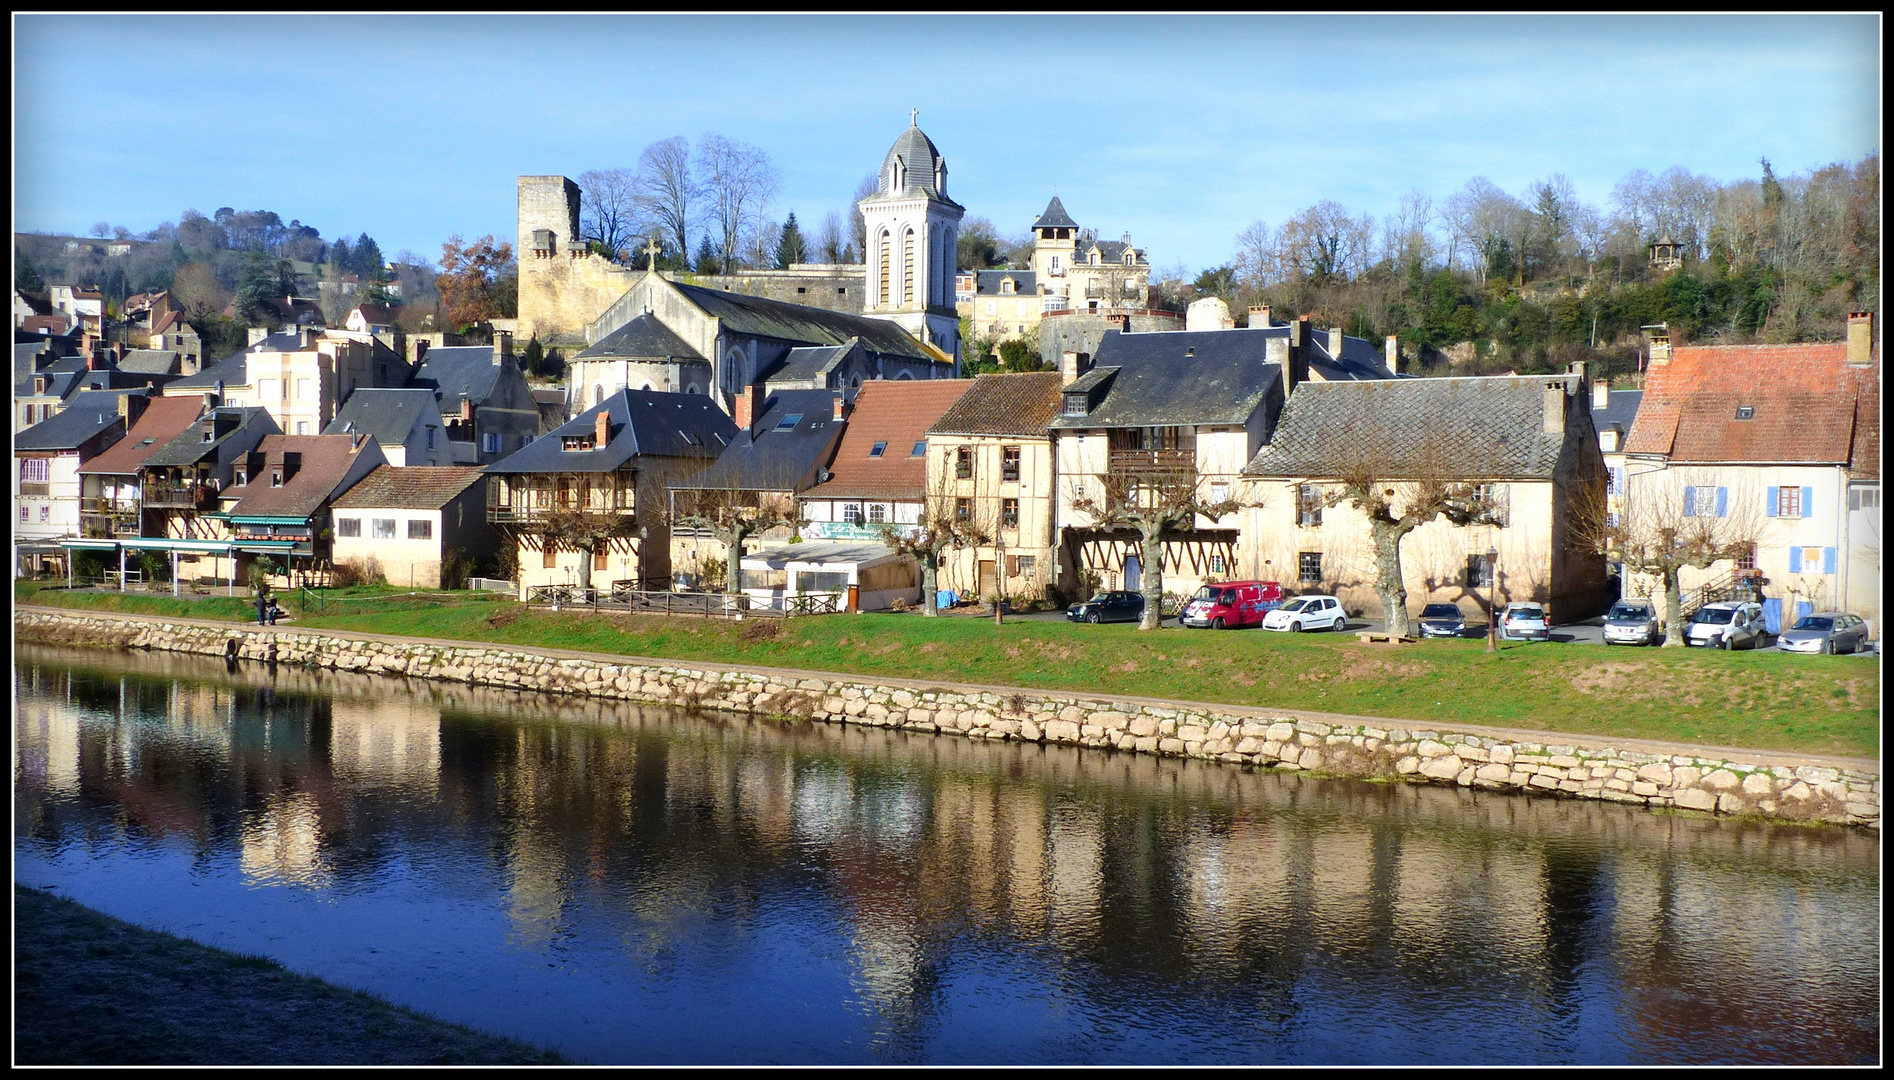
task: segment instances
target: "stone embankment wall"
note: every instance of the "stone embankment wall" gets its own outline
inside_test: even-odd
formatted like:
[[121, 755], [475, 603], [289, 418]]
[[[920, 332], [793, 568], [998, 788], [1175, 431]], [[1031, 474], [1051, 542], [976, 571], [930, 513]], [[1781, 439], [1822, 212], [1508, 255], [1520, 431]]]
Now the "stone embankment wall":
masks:
[[451, 645], [282, 628], [270, 629], [45, 611], [15, 612], [18, 638], [49, 643], [152, 649], [669, 705], [1003, 740], [1021, 740], [1300, 770], [1331, 775], [1393, 779], [1584, 798], [1639, 805], [1879, 828], [1880, 774], [1813, 763], [1796, 763], [1787, 755], [1757, 755], [1750, 760], [1707, 751], [1658, 753], [1583, 739], [1560, 745], [1480, 732], [1389, 725], [1332, 723], [1238, 707], [1119, 701], [1058, 692], [933, 686], [911, 681], [748, 670], [699, 663], [581, 658], [517, 646]]

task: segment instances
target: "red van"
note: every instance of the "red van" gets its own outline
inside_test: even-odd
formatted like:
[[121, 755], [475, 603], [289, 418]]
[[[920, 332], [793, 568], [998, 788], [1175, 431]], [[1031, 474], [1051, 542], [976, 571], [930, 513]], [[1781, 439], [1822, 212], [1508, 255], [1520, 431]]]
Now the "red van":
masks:
[[1280, 583], [1271, 581], [1236, 581], [1217, 584], [1207, 584], [1200, 588], [1183, 609], [1180, 620], [1184, 626], [1219, 629], [1259, 626], [1267, 612], [1281, 606], [1283, 596]]

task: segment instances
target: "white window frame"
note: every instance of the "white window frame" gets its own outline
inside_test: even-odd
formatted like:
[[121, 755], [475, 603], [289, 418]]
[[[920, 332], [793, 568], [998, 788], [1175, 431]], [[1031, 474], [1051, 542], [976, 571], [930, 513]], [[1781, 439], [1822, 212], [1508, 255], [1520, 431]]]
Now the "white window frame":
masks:
[[397, 535], [397, 519], [372, 518], [371, 523], [371, 538], [378, 539], [395, 539]]

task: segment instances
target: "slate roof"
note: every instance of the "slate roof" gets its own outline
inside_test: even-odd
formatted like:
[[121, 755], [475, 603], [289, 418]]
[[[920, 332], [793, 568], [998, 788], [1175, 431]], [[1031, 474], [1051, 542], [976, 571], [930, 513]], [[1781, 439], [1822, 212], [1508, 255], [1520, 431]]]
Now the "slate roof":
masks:
[[1294, 389], [1283, 409], [1270, 441], [1243, 470], [1248, 475], [1271, 477], [1330, 477], [1353, 462], [1370, 461], [1389, 479], [1408, 479], [1431, 474], [1453, 479], [1549, 479], [1558, 460], [1564, 434], [1543, 431], [1545, 384], [1558, 379], [1577, 385], [1576, 375], [1442, 378], [1301, 384]]
[[461, 399], [470, 399], [478, 406], [491, 396], [504, 367], [493, 362], [493, 345], [483, 346], [454, 346], [431, 349], [426, 352], [411, 381], [413, 386], [430, 388], [435, 391], [444, 412], [458, 412]]
[[[226, 432], [210, 442], [203, 441], [201, 429], [197, 427], [188, 428], [145, 458], [143, 467], [183, 467], [193, 465], [220, 450], [227, 441], [241, 433], [258, 413], [268, 419], [267, 410], [260, 406], [219, 406], [208, 415], [218, 420], [234, 416], [227, 424]], [[266, 427], [274, 429], [274, 420], [268, 420]], [[176, 400], [194, 400], [183, 398]]]
[[1134, 266], [1138, 250], [1127, 242], [1123, 241], [1097, 240], [1092, 246], [1079, 254], [1088, 256], [1093, 247], [1100, 253], [1101, 264], [1122, 265], [1123, 256], [1128, 248], [1134, 252]]
[[195, 374], [182, 377], [168, 384], [169, 389], [201, 390], [210, 391], [220, 382], [227, 386], [246, 386], [248, 378], [245, 356], [256, 348], [252, 346], [201, 369]]
[[[731, 444], [710, 467], [688, 478], [670, 484], [672, 488], [697, 489], [705, 488], [772, 491], [796, 491], [812, 485], [845, 423], [833, 420], [834, 394], [829, 389], [783, 390], [770, 394], [752, 430], [737, 430]], [[801, 416], [793, 428], [783, 429], [780, 424], [791, 415]]]
[[[1677, 463], [1793, 462], [1846, 464], [1854, 453], [1854, 431], [1861, 389], [1859, 375], [1846, 363], [1846, 342], [1790, 345], [1676, 347], [1668, 364], [1652, 364], [1647, 373], [1644, 397], [1625, 443], [1625, 453], [1664, 456]], [[1738, 406], [1753, 408], [1753, 419], [1736, 420]]]
[[[224, 496], [239, 495], [237, 503], [227, 512], [231, 518], [287, 517], [308, 518], [319, 510], [359, 457], [370, 446], [380, 447], [373, 439], [363, 439], [358, 446], [352, 437], [332, 435], [295, 436], [278, 434], [264, 437], [255, 449], [264, 456], [264, 468], [252, 472], [244, 486], [224, 489]], [[285, 453], [301, 453], [300, 468], [279, 487], [269, 486], [270, 474], [283, 463]]]
[[[486, 468], [495, 474], [613, 472], [638, 455], [709, 459], [723, 452], [737, 439], [734, 421], [708, 396], [622, 389], [566, 423]], [[565, 435], [593, 435], [596, 430], [596, 418], [602, 411], [610, 415], [607, 446], [578, 452], [562, 449]]]
[[1010, 277], [1015, 281], [1016, 294], [1037, 294], [1039, 290], [1035, 272], [1018, 270], [982, 270], [975, 273], [977, 295], [1006, 295], [1001, 292], [1002, 279]]
[[176, 373], [179, 368], [180, 353], [172, 350], [139, 349], [129, 351], [117, 364], [119, 371], [149, 374], [166, 375]]
[[405, 445], [419, 419], [431, 411], [438, 412], [434, 407], [433, 392], [427, 388], [399, 389], [361, 387], [351, 393], [321, 435], [374, 434], [383, 447]]
[[40, 368], [41, 358], [45, 357], [48, 362], [55, 357], [53, 352], [43, 340], [14, 344], [14, 375], [16, 388], [24, 381], [30, 391], [31, 378]]
[[1627, 432], [1631, 429], [1644, 395], [1642, 390], [1610, 390], [1605, 408], [1593, 410], [1594, 427], [1601, 432], [1616, 426]]
[[64, 409], [15, 434], [13, 444], [16, 451], [45, 451], [74, 450], [116, 424], [123, 424], [124, 419], [118, 411], [121, 394], [106, 392], [87, 392], [75, 395]]
[[1078, 228], [1077, 223], [1070, 218], [1058, 196], [1054, 195], [1049, 203], [1045, 211], [1036, 219], [1031, 227], [1035, 229], [1046, 228]]
[[857, 347], [859, 341], [852, 339], [847, 344], [832, 346], [810, 346], [794, 348], [772, 369], [762, 376], [763, 381], [821, 381], [829, 370]]
[[83, 465], [79, 471], [85, 473], [123, 475], [136, 473], [151, 455], [163, 449], [185, 431], [197, 432], [196, 422], [204, 407], [200, 398], [152, 398], [127, 435]]
[[638, 316], [577, 355], [574, 359], [609, 357], [685, 359], [708, 362], [703, 355], [668, 328], [652, 314], [648, 312]]
[[[1053, 418], [1051, 428], [1244, 424], [1256, 411], [1273, 382], [1281, 378], [1280, 367], [1264, 361], [1266, 331], [1157, 332], [1128, 334], [1107, 330], [1096, 355], [1094, 370], [1068, 388], [1081, 391], [1110, 380], [1089, 416]], [[1106, 369], [1116, 369], [1115, 376], [1106, 374]]]
[[[882, 197], [924, 194], [951, 203], [940, 191], [936, 182], [936, 167], [941, 157], [937, 148], [917, 126], [912, 124], [895, 141], [885, 158], [879, 174], [877, 195]], [[892, 190], [892, 170], [897, 157], [907, 166], [907, 183], [901, 191]]]
[[[68, 396], [85, 373], [84, 371], [53, 371], [48, 368], [29, 374], [15, 386], [14, 397], [19, 398], [48, 396], [63, 399]], [[35, 378], [44, 379], [44, 390], [34, 391]]]
[[398, 467], [383, 464], [354, 485], [331, 505], [336, 508], [376, 508], [434, 510], [442, 508], [483, 477], [485, 472], [477, 467], [448, 466], [436, 467]]
[[[969, 390], [972, 380], [876, 381], [863, 384], [848, 417], [846, 427], [828, 466], [832, 478], [808, 490], [806, 497], [887, 496], [921, 498], [926, 490], [926, 455], [913, 456], [914, 445], [924, 440], [930, 426]], [[886, 444], [880, 457], [870, 456], [875, 443]]]
[[720, 291], [676, 282], [673, 286], [709, 315], [720, 319], [724, 328], [733, 332], [811, 345], [838, 345], [859, 337], [866, 348], [883, 354], [932, 361], [935, 357], [895, 322], [781, 301]]
[[1059, 411], [1062, 399], [1062, 377], [1057, 371], [1014, 374], [984, 374], [976, 377], [963, 395], [926, 430], [928, 434], [981, 435], [1014, 435], [1028, 437], [1047, 437], [1049, 425]]

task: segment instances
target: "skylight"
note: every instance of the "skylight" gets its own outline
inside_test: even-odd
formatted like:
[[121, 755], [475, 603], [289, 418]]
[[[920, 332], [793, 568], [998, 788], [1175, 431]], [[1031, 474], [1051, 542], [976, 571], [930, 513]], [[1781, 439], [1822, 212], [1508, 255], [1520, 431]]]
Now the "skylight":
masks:
[[785, 415], [778, 423], [776, 430], [785, 430], [792, 429], [798, 425], [803, 418], [803, 414], [799, 413], [791, 413]]
[[1744, 420], [1753, 419], [1755, 411], [1753, 406], [1744, 405], [1737, 407], [1736, 411], [1735, 418], [1739, 420]]
[[924, 456], [927, 445], [926, 439], [915, 443], [911, 452], [911, 457], [920, 457]]
[[871, 458], [881, 458], [885, 452], [888, 445], [886, 441], [878, 441], [873, 444], [868, 456]]

